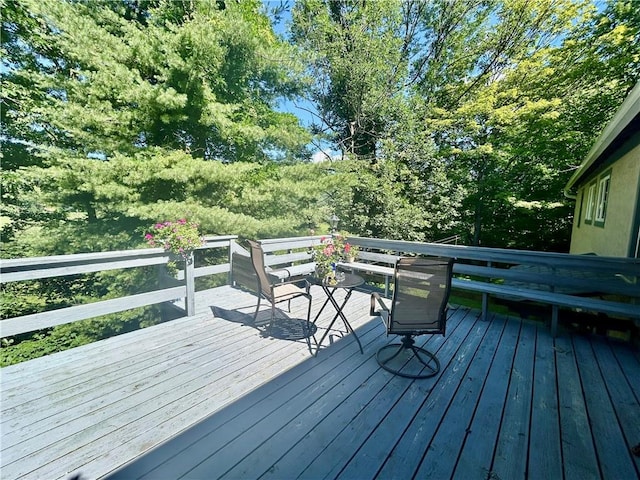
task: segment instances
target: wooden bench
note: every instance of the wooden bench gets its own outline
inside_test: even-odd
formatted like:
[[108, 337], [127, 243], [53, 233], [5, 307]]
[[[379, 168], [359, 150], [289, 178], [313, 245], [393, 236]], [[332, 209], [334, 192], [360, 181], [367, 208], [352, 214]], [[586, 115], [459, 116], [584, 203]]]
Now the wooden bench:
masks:
[[[352, 270], [378, 274], [385, 277], [385, 296], [389, 295], [389, 284], [394, 272], [395, 262], [400, 255], [423, 255], [451, 257], [456, 259], [452, 288], [480, 293], [482, 297], [482, 313], [487, 318], [489, 296], [516, 301], [530, 301], [552, 306], [551, 327], [553, 334], [557, 334], [558, 312], [560, 307], [608, 314], [634, 320], [640, 326], [640, 259], [609, 258], [550, 253], [422, 243], [350, 237], [346, 240], [362, 249], [357, 262], [342, 265]], [[387, 254], [390, 250], [398, 255]]]
[[358, 272], [371, 275], [382, 276], [385, 284], [385, 297], [389, 297], [390, 289], [390, 281], [394, 275], [395, 265], [397, 261], [402, 256], [372, 251], [360, 251], [355, 262], [341, 262], [338, 264], [341, 269], [352, 272]]
[[[482, 297], [482, 312], [485, 319], [488, 314], [490, 296], [513, 301], [529, 301], [552, 306], [551, 327], [554, 336], [557, 331], [559, 308], [567, 308], [602, 313], [632, 319], [640, 325], [640, 287], [637, 282], [640, 277], [640, 259], [617, 259], [477, 247], [472, 247], [349, 237], [347, 241], [361, 248], [356, 261], [338, 264], [344, 270], [382, 277], [385, 285], [385, 296], [389, 297], [396, 261], [403, 256], [425, 255], [451, 257], [456, 258], [452, 288], [480, 293]], [[272, 268], [271, 275], [282, 280], [309, 275], [315, 270], [315, 264], [312, 260], [312, 248], [320, 243], [321, 236], [260, 240], [265, 254], [265, 264]], [[245, 264], [252, 268], [247, 254]]]

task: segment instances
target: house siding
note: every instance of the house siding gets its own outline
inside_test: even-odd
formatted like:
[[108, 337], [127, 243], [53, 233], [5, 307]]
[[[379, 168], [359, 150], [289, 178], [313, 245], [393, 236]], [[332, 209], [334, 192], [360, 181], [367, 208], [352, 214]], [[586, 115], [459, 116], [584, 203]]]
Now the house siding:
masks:
[[[637, 221], [640, 197], [640, 146], [635, 135], [631, 141], [631, 145], [627, 144], [621, 150], [626, 152], [615, 161], [599, 168], [597, 172], [584, 179], [577, 192], [577, 198], [585, 200], [576, 202], [576, 207], [572, 232], [570, 254], [586, 254], [593, 253], [598, 255], [623, 257], [634, 256], [639, 226]], [[611, 174], [609, 194], [604, 225], [599, 225], [595, 222], [589, 222], [585, 218], [587, 207], [587, 190], [590, 184], [608, 172]]]

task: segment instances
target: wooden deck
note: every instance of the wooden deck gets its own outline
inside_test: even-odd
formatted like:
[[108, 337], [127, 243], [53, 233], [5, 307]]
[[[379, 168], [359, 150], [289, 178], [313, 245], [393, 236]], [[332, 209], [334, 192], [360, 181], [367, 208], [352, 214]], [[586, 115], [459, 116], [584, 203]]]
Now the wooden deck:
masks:
[[[380, 370], [373, 355], [387, 341], [381, 322], [368, 316], [368, 294], [355, 292], [348, 305], [348, 315], [365, 349], [362, 356], [352, 336], [336, 330], [317, 357], [311, 357], [297, 321], [286, 319], [272, 337], [265, 337], [257, 327], [244, 325], [255, 304], [255, 296], [228, 286], [198, 294], [198, 314], [0, 370], [2, 410], [1, 479], [63, 479], [76, 472], [84, 478], [209, 479], [217, 478], [264, 479], [368, 478], [553, 479], [636, 479], [640, 474], [640, 461], [629, 449], [640, 442], [640, 354], [629, 346], [600, 338], [563, 334], [554, 341], [547, 326], [499, 315], [484, 322], [477, 311], [460, 308], [451, 312], [447, 335], [421, 338], [440, 359], [443, 371], [432, 379], [412, 381]], [[290, 318], [304, 317], [304, 301], [293, 302]], [[314, 313], [324, 293], [314, 287]], [[319, 320], [320, 332], [329, 319], [329, 311]]]

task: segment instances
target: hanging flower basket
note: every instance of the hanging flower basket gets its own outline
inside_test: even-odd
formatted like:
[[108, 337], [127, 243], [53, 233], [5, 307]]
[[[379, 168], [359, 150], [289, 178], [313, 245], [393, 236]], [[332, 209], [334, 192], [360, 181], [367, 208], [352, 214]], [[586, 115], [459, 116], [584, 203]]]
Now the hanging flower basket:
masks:
[[153, 247], [160, 247], [177, 255], [181, 256], [184, 260], [189, 260], [193, 251], [204, 244], [204, 239], [200, 236], [197, 223], [189, 222], [185, 219], [181, 219], [174, 222], [168, 221], [161, 223], [156, 223], [151, 227], [149, 232], [145, 234], [145, 240]]

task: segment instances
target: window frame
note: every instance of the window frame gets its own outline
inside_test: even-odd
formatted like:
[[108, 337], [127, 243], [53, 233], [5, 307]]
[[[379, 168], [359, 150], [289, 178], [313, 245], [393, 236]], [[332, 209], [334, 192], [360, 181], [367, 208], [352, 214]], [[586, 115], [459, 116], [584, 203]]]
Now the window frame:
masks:
[[594, 215], [594, 226], [604, 227], [606, 219], [607, 210], [610, 193], [611, 183], [611, 170], [608, 170], [599, 176]]
[[584, 224], [591, 224], [593, 220], [594, 216], [596, 203], [597, 193], [597, 187], [598, 183], [596, 178], [588, 184], [586, 188], [587, 192], [587, 200], [585, 209]]
[[579, 208], [577, 209], [578, 217], [576, 224], [576, 227], [579, 228], [582, 222], [582, 216], [583, 218], [582, 212], [584, 205], [585, 189], [582, 189], [580, 193], [579, 202]]

